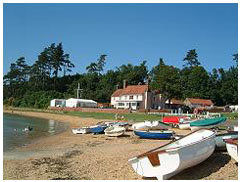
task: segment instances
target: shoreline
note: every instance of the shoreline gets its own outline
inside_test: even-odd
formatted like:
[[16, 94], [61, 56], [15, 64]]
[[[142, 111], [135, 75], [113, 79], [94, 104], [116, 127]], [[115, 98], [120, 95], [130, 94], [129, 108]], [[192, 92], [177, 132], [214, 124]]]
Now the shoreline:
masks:
[[[36, 112], [14, 111], [14, 114], [53, 120], [63, 122], [68, 124], [69, 128], [65, 131], [55, 135], [42, 138], [37, 141], [19, 149], [19, 151], [23, 158], [17, 159], [3, 159], [3, 179], [16, 180], [16, 179], [31, 180], [69, 179], [78, 180], [142, 180], [143, 178], [135, 173], [128, 163], [128, 159], [158, 146], [169, 142], [170, 141], [140, 139], [131, 132], [127, 132], [125, 137], [113, 138], [102, 135], [94, 135], [90, 134], [84, 135], [75, 135], [71, 132], [71, 128], [93, 125], [102, 120], [90, 118], [83, 118], [76, 116], [72, 116], [61, 114], [46, 113]], [[238, 179], [238, 168], [233, 160], [227, 154], [227, 152], [215, 152], [209, 159], [198, 165], [183, 171], [170, 179], [209, 179], [222, 180], [220, 179], [231, 180]], [[187, 133], [187, 130], [175, 130], [178, 132]], [[11, 110], [9, 111], [4, 110], [3, 112], [11, 114]]]

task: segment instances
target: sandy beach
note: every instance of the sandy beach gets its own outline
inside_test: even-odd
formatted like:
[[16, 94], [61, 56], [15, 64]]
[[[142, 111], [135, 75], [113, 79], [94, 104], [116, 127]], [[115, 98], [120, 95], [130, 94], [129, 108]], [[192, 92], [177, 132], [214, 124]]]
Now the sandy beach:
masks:
[[[14, 111], [15, 114], [50, 119], [67, 123], [69, 127], [67, 131], [50, 137], [44, 137], [26, 146], [19, 148], [16, 155], [4, 156], [3, 165], [3, 178], [6, 180], [35, 180], [39, 179], [44, 180], [58, 179], [87, 180], [142, 180], [143, 178], [135, 173], [128, 163], [128, 159], [148, 150], [166, 143], [170, 141], [149, 140], [141, 139], [133, 135], [131, 131], [127, 132], [126, 136], [117, 138], [108, 137], [104, 135], [94, 135], [90, 134], [84, 135], [75, 135], [71, 132], [71, 128], [77, 127], [88, 126], [95, 124], [101, 120], [56, 114], [36, 112], [28, 112]], [[235, 161], [226, 152], [216, 152], [209, 158], [201, 164], [185, 170], [171, 178], [181, 180], [187, 179], [224, 180], [238, 180], [238, 167]], [[185, 134], [191, 132], [187, 130], [179, 130], [175, 129], [176, 134]], [[3, 111], [10, 113], [12, 111]]]

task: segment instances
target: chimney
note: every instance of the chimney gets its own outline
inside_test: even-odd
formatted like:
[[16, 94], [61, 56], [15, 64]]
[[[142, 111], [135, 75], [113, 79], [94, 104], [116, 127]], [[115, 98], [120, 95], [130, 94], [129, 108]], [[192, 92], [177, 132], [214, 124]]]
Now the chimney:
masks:
[[127, 80], [123, 80], [123, 89], [125, 89], [126, 88], [128, 83], [127, 84]]
[[141, 81], [140, 83], [139, 81], [138, 85], [142, 85]]
[[119, 89], [119, 85], [117, 84], [116, 86], [116, 90], [118, 90]]

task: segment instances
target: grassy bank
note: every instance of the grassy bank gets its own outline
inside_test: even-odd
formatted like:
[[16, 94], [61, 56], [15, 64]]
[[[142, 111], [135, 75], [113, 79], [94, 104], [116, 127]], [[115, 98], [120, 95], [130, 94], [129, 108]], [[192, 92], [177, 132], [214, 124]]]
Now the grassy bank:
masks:
[[[115, 114], [113, 113], [88, 112], [72, 111], [58, 111], [46, 109], [42, 109], [26, 108], [5, 107], [4, 106], [4, 110], [9, 110], [14, 112], [15, 111], [19, 111], [38, 112], [51, 113], [65, 115], [76, 116], [84, 118], [104, 119], [107, 120], [114, 120], [115, 118]], [[158, 115], [150, 115], [143, 113], [128, 113], [126, 114], [120, 114], [117, 116], [122, 117], [122, 116], [125, 117], [121, 120], [134, 121], [154, 120], [158, 120], [162, 119], [162, 117]]]
[[[71, 111], [60, 111], [45, 109], [24, 108], [6, 107], [4, 107], [4, 110], [12, 110], [13, 112], [16, 111], [20, 111], [41, 112], [48, 113], [61, 114], [73, 116], [76, 116], [84, 118], [104, 119], [107, 120], [114, 120], [115, 118], [115, 114], [113, 113], [109, 113], [93, 112], [89, 112]], [[133, 113], [119, 114], [120, 117], [124, 116], [123, 120], [130, 121], [135, 121], [154, 120], [161, 120], [162, 118], [162, 116], [158, 115], [141, 113], [135, 112], [137, 113]], [[220, 113], [224, 116], [231, 120], [237, 120], [238, 118], [238, 113]]]
[[[70, 111], [65, 111], [64, 114], [86, 118], [104, 119], [109, 119], [114, 120], [115, 118], [115, 114], [113, 113], [106, 113], [88, 112]], [[126, 120], [131, 121], [129, 120], [136, 121], [153, 120], [158, 120], [162, 119], [162, 117], [157, 115], [150, 115], [143, 113], [128, 113], [126, 114], [119, 114], [120, 117], [123, 116], [123, 119], [121, 120]]]

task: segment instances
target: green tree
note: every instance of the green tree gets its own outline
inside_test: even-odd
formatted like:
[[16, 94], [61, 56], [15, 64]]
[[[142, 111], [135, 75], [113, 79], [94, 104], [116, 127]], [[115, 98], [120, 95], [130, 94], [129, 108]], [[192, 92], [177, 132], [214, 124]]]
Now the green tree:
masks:
[[193, 66], [199, 66], [200, 64], [200, 62], [198, 60], [198, 55], [196, 51], [196, 49], [193, 49], [188, 51], [186, 56], [183, 60], [185, 63], [186, 61], [185, 66], [195, 67]]
[[173, 66], [169, 66], [164, 63], [163, 59], [160, 59], [159, 64], [152, 69], [152, 77], [151, 88], [155, 90], [159, 90], [163, 97], [164, 97], [170, 101], [168, 102], [170, 102], [172, 98], [180, 98], [181, 96], [180, 74], [180, 70], [177, 68]]

